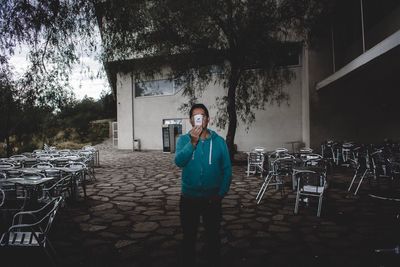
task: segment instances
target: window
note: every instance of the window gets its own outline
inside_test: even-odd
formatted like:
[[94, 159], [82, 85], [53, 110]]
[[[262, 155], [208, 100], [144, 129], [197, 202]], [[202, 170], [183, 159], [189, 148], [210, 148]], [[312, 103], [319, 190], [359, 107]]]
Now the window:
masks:
[[178, 124], [182, 125], [182, 119], [163, 119], [163, 125]]
[[135, 82], [135, 95], [136, 97], [147, 96], [154, 96], [173, 95], [178, 91], [179, 91], [177, 87], [176, 88], [175, 83], [173, 80], [165, 79], [159, 79], [161, 80], [139, 81]]

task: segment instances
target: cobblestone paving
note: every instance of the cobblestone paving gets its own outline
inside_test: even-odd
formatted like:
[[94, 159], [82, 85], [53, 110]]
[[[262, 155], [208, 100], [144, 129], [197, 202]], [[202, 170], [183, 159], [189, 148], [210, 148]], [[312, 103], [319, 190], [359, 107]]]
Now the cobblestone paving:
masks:
[[[224, 266], [400, 266], [399, 257], [390, 255], [381, 256], [373, 252], [375, 248], [391, 248], [400, 242], [400, 225], [397, 215], [400, 211], [397, 202], [372, 199], [367, 194], [372, 190], [376, 190], [376, 186], [369, 187], [367, 182], [363, 186], [358, 197], [350, 197], [346, 190], [352, 174], [344, 169], [337, 170], [329, 176], [330, 186], [324, 200], [321, 219], [316, 217], [316, 203], [311, 202], [309, 207], [301, 206], [298, 215], [293, 214], [295, 197], [288, 181], [284, 194], [270, 189], [260, 204], [256, 204], [255, 198], [262, 181], [259, 176], [245, 176], [246, 164], [239, 164], [232, 169], [234, 173], [231, 189], [223, 201], [222, 254]], [[68, 205], [60, 211], [51, 236], [62, 263], [66, 266], [177, 266], [180, 242], [182, 238], [179, 219], [180, 171], [173, 163], [173, 155], [159, 152], [136, 152], [118, 151], [111, 148], [110, 143], [106, 142], [98, 146], [100, 150], [100, 167], [95, 169], [97, 180], [88, 185], [88, 198]], [[395, 187], [398, 193], [399, 186], [398, 181], [391, 182], [389, 189], [383, 180], [380, 187], [380, 192], [386, 193]], [[206, 266], [202, 261], [203, 229], [199, 235], [198, 254], [200, 258], [198, 266]]]

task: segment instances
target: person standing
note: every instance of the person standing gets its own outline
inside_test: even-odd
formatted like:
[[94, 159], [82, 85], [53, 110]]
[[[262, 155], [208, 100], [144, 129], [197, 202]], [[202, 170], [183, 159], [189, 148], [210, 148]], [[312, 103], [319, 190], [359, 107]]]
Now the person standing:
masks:
[[225, 140], [215, 132], [207, 128], [209, 121], [209, 113], [207, 108], [202, 104], [196, 104], [191, 107], [189, 114], [191, 124], [193, 127], [187, 134], [180, 136], [177, 142], [175, 160], [176, 165], [182, 169], [182, 180], [180, 204], [180, 212], [181, 224], [183, 232], [182, 253], [182, 266], [195, 266], [195, 251], [198, 227], [201, 217], [205, 231], [205, 250], [209, 266], [220, 266], [220, 238], [219, 233], [222, 216], [221, 201], [228, 191], [231, 183], [232, 169], [228, 149]]

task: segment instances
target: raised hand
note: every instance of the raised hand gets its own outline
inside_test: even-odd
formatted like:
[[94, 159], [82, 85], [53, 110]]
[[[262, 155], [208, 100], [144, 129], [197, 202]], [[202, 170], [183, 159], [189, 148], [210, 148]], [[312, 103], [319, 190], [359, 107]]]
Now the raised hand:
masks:
[[194, 126], [190, 132], [191, 140], [192, 145], [195, 147], [196, 146], [198, 142], [203, 129], [202, 126]]

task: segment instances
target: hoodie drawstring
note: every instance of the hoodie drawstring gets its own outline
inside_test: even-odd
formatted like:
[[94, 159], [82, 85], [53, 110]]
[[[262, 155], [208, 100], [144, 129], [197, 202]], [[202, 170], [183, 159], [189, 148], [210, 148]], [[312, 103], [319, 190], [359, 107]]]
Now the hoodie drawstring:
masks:
[[212, 138], [210, 142], [210, 146], [209, 161], [209, 165], [211, 165], [212, 159], [212, 149], [213, 143]]

